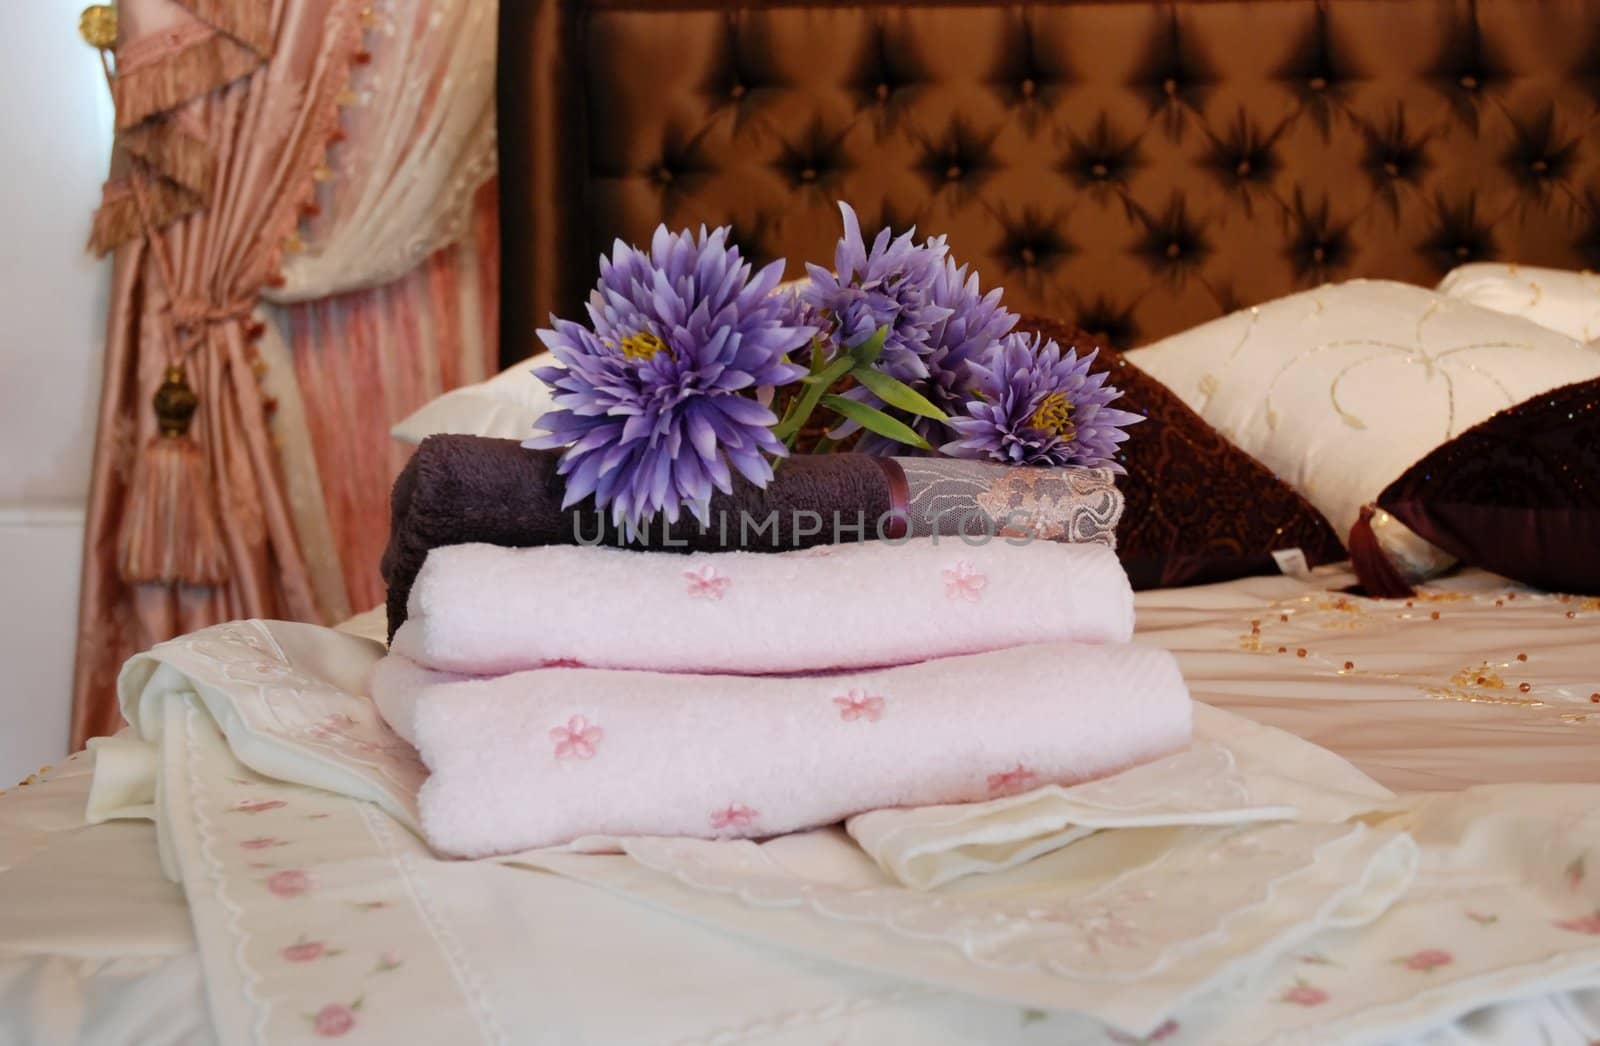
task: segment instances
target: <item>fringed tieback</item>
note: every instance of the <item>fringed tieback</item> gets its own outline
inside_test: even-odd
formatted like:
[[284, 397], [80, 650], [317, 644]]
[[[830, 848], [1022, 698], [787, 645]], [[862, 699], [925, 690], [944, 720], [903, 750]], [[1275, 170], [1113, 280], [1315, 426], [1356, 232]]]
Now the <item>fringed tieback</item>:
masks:
[[[159, 429], [136, 459], [118, 530], [118, 572], [125, 583], [212, 587], [228, 581], [231, 571], [213, 498], [206, 454], [188, 432], [200, 399], [187, 381], [183, 360], [206, 343], [206, 331], [211, 325], [244, 320], [253, 302], [241, 300], [216, 309], [205, 301], [179, 297], [176, 270], [156, 227], [173, 216], [149, 199], [143, 170], [150, 167], [154, 186], [171, 188], [176, 166], [189, 168], [183, 191], [209, 189], [210, 173], [202, 170], [200, 152], [185, 146], [181, 154], [146, 143], [143, 149], [121, 141], [133, 158], [126, 185], [137, 221], [137, 231], [147, 241], [168, 303], [162, 318], [170, 357], [163, 380], [152, 399]], [[134, 132], [150, 112], [129, 113], [128, 76], [140, 65], [131, 53], [126, 67], [114, 73], [107, 53], [118, 39], [117, 11], [109, 5], [96, 5], [85, 11], [79, 25], [85, 40], [99, 52], [104, 75], [117, 103], [118, 127]], [[271, 51], [271, 33], [259, 12], [244, 20], [243, 44], [264, 39], [257, 67]], [[222, 42], [219, 24], [197, 25], [168, 44]], [[159, 109], [211, 89], [215, 84], [183, 84], [169, 78], [159, 82], [184, 96], [164, 99]], [[184, 55], [203, 54], [191, 46]], [[182, 121], [170, 121], [180, 131]], [[203, 143], [203, 133], [191, 136]]]
[[158, 420], [159, 434], [152, 438], [137, 458], [119, 530], [118, 569], [125, 582], [215, 586], [229, 579], [229, 566], [213, 504], [205, 455], [188, 431], [199, 402], [180, 364], [171, 364], [152, 401]]

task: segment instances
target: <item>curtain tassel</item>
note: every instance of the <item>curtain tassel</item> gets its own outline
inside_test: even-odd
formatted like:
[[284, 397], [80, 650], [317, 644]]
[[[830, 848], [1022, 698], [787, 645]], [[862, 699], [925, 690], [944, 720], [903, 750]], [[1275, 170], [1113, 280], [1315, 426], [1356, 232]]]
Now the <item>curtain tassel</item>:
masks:
[[150, 583], [215, 586], [229, 578], [228, 562], [210, 492], [205, 455], [187, 431], [199, 400], [187, 382], [183, 366], [171, 365], [152, 401], [158, 420], [159, 434], [151, 439], [136, 463], [123, 511], [118, 540], [118, 569], [123, 580], [131, 584]]

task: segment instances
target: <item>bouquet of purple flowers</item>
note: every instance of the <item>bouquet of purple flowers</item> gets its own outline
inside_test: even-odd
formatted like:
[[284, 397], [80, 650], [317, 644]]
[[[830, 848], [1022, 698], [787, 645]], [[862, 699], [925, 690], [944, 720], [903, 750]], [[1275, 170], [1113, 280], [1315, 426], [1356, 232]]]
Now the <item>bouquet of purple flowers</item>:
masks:
[[1112, 457], [1139, 415], [1109, 406], [1122, 394], [1072, 348], [1012, 331], [1018, 318], [1003, 307], [999, 288], [982, 294], [977, 275], [951, 259], [944, 239], [880, 231], [868, 249], [853, 209], [840, 203], [845, 229], [836, 249], [834, 272], [809, 264], [805, 281], [779, 289], [786, 262], [779, 260], [754, 273], [724, 229], [674, 233], [658, 226], [647, 252], [619, 242], [600, 261], [600, 278], [587, 306], [589, 325], [558, 319], [538, 334], [559, 364], [536, 372], [553, 390], [557, 408], [544, 415], [527, 447], [565, 450], [560, 463], [569, 505], [589, 496], [630, 531], [661, 514], [674, 523], [685, 508], [704, 523], [713, 489], [730, 491], [733, 470], [763, 488], [818, 410], [834, 419], [826, 443], [859, 434], [856, 449], [877, 454], [938, 453], [1024, 466], [1082, 466], [1121, 470]]

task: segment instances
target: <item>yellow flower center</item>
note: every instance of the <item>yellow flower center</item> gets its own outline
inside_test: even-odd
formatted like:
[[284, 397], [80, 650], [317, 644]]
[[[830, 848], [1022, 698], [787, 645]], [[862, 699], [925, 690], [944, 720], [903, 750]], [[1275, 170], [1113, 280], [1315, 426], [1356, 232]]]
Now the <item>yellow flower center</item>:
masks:
[[1064, 440], [1072, 440], [1076, 434], [1076, 426], [1072, 419], [1073, 406], [1063, 393], [1049, 393], [1040, 404], [1030, 420], [1031, 426], [1042, 431], [1053, 433]]
[[624, 338], [620, 345], [620, 350], [625, 357], [641, 361], [650, 359], [662, 351], [672, 352], [663, 340], [651, 332], [643, 331]]

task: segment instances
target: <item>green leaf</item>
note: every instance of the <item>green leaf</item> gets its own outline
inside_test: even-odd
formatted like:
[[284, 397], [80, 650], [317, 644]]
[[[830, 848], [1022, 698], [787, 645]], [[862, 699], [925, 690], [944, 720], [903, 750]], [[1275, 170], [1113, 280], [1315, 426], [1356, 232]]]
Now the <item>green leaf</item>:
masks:
[[820, 337], [814, 336], [811, 345], [811, 350], [809, 356], [809, 364], [810, 372], [814, 374], [821, 370], [827, 362], [824, 343]]
[[857, 366], [856, 361], [847, 356], [841, 356], [816, 373], [804, 376], [798, 380], [809, 385], [819, 385], [825, 388], [833, 383]]
[[851, 371], [853, 377], [885, 403], [908, 413], [942, 422], [950, 420], [945, 413], [910, 386], [880, 371], [858, 366]]
[[864, 367], [869, 366], [877, 360], [884, 346], [889, 330], [888, 326], [881, 326], [872, 335], [856, 346], [849, 349], [848, 354]]
[[774, 436], [786, 442], [791, 442], [808, 420], [829, 386], [850, 371], [855, 364], [853, 359], [843, 355], [817, 373], [799, 379], [807, 386], [772, 432]]
[[822, 398], [823, 405], [850, 420], [879, 435], [919, 449], [930, 450], [930, 446], [925, 439], [904, 423], [877, 409], [839, 395], [828, 395]]

